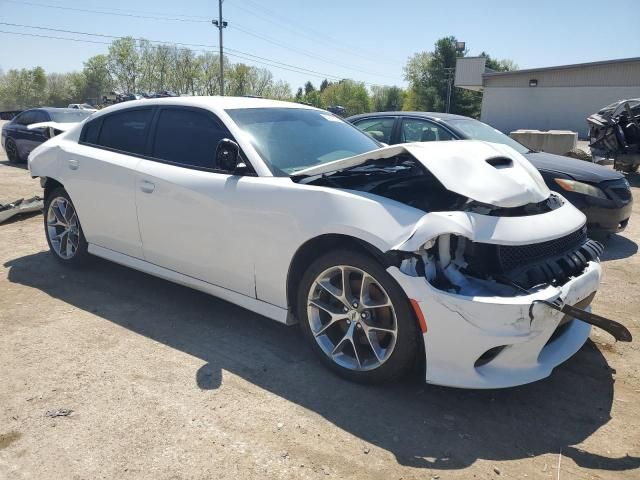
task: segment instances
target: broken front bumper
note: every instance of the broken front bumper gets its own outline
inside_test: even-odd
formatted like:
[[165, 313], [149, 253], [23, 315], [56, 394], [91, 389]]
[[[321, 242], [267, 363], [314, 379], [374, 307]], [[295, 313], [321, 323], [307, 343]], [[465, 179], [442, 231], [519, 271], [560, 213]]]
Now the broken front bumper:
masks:
[[426, 382], [439, 385], [468, 388], [504, 388], [528, 383], [547, 377], [555, 367], [566, 360], [579, 350], [589, 336], [591, 326], [579, 320], [565, 318], [564, 314], [539, 303], [532, 305], [535, 300], [558, 301], [572, 306], [594, 294], [600, 281], [601, 267], [597, 262], [590, 262], [584, 272], [560, 287], [551, 286], [532, 294], [509, 297], [473, 297], [453, 294], [436, 289], [425, 278], [406, 275], [395, 267], [389, 267], [388, 272], [396, 279], [408, 296], [418, 304], [426, 321], [427, 330], [423, 334], [426, 356]]

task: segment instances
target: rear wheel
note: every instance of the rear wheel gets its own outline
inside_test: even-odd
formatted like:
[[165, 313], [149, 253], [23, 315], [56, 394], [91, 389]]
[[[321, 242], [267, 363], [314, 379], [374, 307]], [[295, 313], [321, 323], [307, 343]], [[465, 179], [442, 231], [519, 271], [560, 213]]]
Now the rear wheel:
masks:
[[19, 156], [18, 150], [14, 140], [10, 138], [6, 140], [5, 148], [8, 160], [11, 163], [19, 163], [21, 160]]
[[375, 259], [355, 251], [347, 250], [336, 250], [324, 255], [312, 263], [301, 281], [298, 294], [297, 313], [303, 331], [322, 360], [327, 366], [345, 378], [365, 383], [381, 383], [401, 379], [414, 365], [418, 349], [419, 335], [416, 321], [406, 296], [400, 287]]
[[88, 257], [87, 245], [76, 210], [67, 192], [62, 188], [56, 188], [45, 198], [45, 209], [44, 222], [46, 238], [50, 248], [56, 259], [65, 265], [77, 266], [85, 262]]

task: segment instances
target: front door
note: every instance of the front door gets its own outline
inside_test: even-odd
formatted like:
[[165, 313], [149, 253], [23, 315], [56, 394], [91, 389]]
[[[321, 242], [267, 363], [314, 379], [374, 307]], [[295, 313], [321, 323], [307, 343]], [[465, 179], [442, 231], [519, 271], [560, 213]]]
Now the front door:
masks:
[[250, 296], [255, 297], [255, 285], [253, 267], [253, 252], [239, 252], [238, 237], [244, 229], [237, 215], [240, 185], [251, 179], [221, 171], [215, 163], [215, 153], [218, 141], [231, 136], [219, 120], [209, 111], [184, 107], [163, 107], [159, 111], [149, 153], [151, 158], [142, 160], [137, 167], [136, 186], [136, 202], [145, 260], [149, 262], [194, 278]]

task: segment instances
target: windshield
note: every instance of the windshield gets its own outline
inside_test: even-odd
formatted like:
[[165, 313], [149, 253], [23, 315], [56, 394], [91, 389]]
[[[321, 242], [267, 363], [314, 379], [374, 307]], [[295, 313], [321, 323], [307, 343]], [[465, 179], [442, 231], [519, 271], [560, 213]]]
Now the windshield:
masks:
[[82, 121], [94, 112], [89, 111], [77, 110], [64, 110], [56, 111], [50, 110], [49, 113], [53, 121], [60, 123], [74, 123]]
[[448, 124], [462, 132], [468, 139], [479, 140], [508, 145], [517, 151], [522, 154], [529, 153], [530, 149], [526, 147], [499, 131], [486, 124], [476, 120], [470, 119], [453, 119], [446, 122]]
[[249, 109], [231, 109], [226, 111], [232, 119], [247, 135], [253, 146], [271, 169], [274, 175], [290, 175], [299, 170], [313, 166], [349, 157], [380, 148], [380, 144], [361, 131], [332, 114], [317, 110], [294, 108], [253, 108]]

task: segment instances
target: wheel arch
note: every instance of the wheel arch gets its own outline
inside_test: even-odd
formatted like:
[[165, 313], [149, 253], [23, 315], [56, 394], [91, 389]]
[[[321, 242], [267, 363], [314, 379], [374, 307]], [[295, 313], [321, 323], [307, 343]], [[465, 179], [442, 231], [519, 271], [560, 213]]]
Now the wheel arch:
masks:
[[65, 188], [63, 184], [59, 181], [51, 177], [40, 177], [41, 186], [44, 188], [44, 197], [45, 199], [49, 196], [51, 192], [57, 188]]
[[333, 234], [323, 234], [310, 239], [301, 245], [292, 258], [289, 267], [286, 284], [286, 290], [287, 306], [290, 312], [295, 313], [296, 309], [297, 287], [304, 274], [307, 265], [315, 259], [327, 252], [334, 249], [341, 248], [352, 248], [364, 252], [379, 261], [386, 269], [388, 262], [383, 252], [369, 242], [363, 240], [349, 235], [331, 233]]

